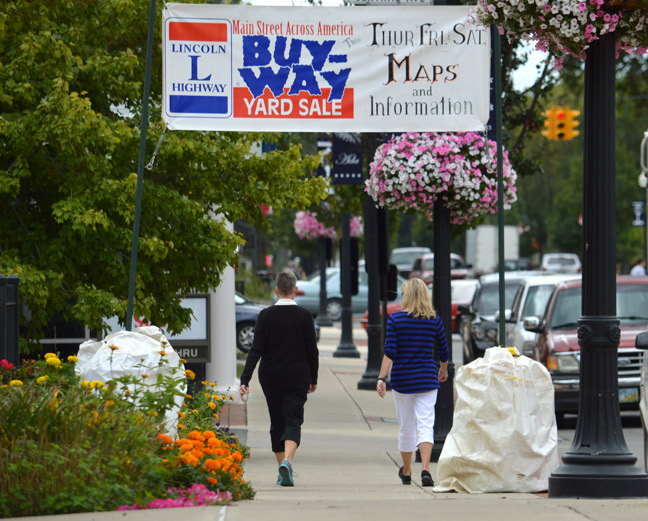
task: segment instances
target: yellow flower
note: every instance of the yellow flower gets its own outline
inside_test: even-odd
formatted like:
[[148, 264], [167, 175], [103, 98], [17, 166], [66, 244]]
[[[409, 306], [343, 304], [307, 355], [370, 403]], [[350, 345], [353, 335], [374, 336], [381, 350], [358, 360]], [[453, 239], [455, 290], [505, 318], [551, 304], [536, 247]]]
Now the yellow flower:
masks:
[[75, 363], [79, 361], [79, 358], [75, 355], [71, 355], [67, 357], [67, 361]]
[[186, 369], [185, 372], [186, 377], [190, 380], [194, 380], [196, 376], [194, 372], [192, 370]]
[[188, 361], [182, 358], [180, 358], [180, 362], [184, 364], [184, 363], [188, 363], [186, 362]]
[[142, 378], [148, 378], [149, 375], [144, 373], [144, 374], [141, 375]]
[[209, 407], [213, 410], [217, 407], [215, 403], [212, 401], [211, 400], [208, 404]]
[[54, 355], [47, 358], [46, 361], [47, 365], [54, 366], [52, 367], [57, 367], [61, 365], [62, 363], [60, 359]]
[[213, 398], [219, 401], [221, 401], [221, 397], [217, 395], [213, 395]]
[[82, 388], [87, 388], [90, 384], [90, 382], [86, 380], [83, 380], [80, 385], [81, 385]]
[[95, 380], [95, 381], [90, 382], [90, 389], [101, 388], [104, 386], [104, 383], [100, 381]]
[[197, 414], [199, 414], [199, 411], [197, 409], [193, 409], [192, 412], [192, 413]]
[[177, 428], [181, 430], [185, 428], [184, 424], [178, 423], [177, 426]]
[[114, 351], [114, 350], [118, 350], [119, 348], [118, 346], [114, 345], [109, 345], [109, 348]]
[[46, 360], [51, 357], [56, 357], [58, 356], [54, 353], [49, 352], [44, 355], [44, 359]]
[[166, 356], [167, 354], [167, 352], [163, 350], [158, 351], [159, 354], [163, 356]]
[[110, 406], [114, 405], [115, 402], [112, 400], [106, 400], [105, 404], [107, 405], [105, 406]]
[[213, 414], [213, 416], [215, 419], [219, 419], [219, 415], [217, 414]]
[[231, 395], [230, 394], [229, 399], [230, 401], [234, 401], [234, 397]]
[[48, 379], [49, 381], [49, 376], [45, 375], [43, 376], [41, 376], [36, 379], [36, 383], [40, 385], [45, 383]]
[[17, 380], [17, 379], [15, 380], [11, 380], [9, 384], [12, 387], [18, 387], [23, 385], [23, 383], [21, 380]]
[[160, 342], [164, 345], [165, 345], [169, 344], [168, 340], [164, 339]]
[[192, 396], [190, 394], [186, 394], [186, 398], [188, 399], [192, 399]]

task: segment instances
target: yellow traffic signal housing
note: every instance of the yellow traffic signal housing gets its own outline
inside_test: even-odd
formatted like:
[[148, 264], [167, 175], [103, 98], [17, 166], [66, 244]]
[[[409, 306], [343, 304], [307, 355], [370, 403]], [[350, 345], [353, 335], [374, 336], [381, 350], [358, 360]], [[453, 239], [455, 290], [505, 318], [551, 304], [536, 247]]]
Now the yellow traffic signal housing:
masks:
[[574, 128], [579, 125], [579, 121], [575, 119], [581, 113], [578, 111], [572, 110], [567, 107], [565, 110], [564, 133], [563, 140], [571, 140], [581, 133]]
[[545, 124], [546, 130], [542, 130], [542, 134], [551, 140], [571, 140], [580, 133], [575, 128], [580, 123], [575, 119], [581, 112], [569, 109], [569, 107], [556, 106], [550, 108], [544, 113], [545, 117]]
[[545, 120], [545, 125], [546, 129], [542, 130], [542, 134], [550, 140], [557, 140], [556, 113], [556, 109], [557, 108], [553, 107], [544, 112]]

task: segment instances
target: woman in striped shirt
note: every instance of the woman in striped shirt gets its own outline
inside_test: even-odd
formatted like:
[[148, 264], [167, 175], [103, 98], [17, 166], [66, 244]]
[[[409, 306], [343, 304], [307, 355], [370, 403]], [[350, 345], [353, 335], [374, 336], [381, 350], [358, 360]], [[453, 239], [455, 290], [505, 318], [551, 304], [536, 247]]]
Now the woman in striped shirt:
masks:
[[[402, 287], [403, 309], [390, 315], [387, 322], [386, 338], [383, 359], [377, 385], [378, 394], [384, 398], [386, 391], [386, 378], [391, 369], [390, 382], [394, 398], [399, 425], [399, 444], [403, 465], [398, 471], [403, 484], [411, 484], [411, 468], [412, 454], [419, 448], [422, 464], [421, 481], [423, 486], [434, 486], [429, 467], [434, 439], [435, 405], [440, 382], [446, 382], [449, 351], [442, 322], [433, 308], [429, 290], [423, 280], [415, 278], [405, 282]], [[438, 370], [434, 355], [435, 343], [441, 364]]]

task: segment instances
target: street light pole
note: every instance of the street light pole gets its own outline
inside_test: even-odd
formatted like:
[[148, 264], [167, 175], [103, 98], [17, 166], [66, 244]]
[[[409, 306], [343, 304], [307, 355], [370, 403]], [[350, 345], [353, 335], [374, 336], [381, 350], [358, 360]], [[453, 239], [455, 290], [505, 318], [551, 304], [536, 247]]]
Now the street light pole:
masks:
[[582, 315], [579, 320], [578, 336], [581, 354], [579, 412], [574, 439], [570, 448], [562, 457], [562, 463], [549, 477], [549, 497], [623, 498], [648, 496], [648, 476], [635, 465], [637, 459], [628, 449], [623, 436], [620, 414], [618, 391], [618, 349], [620, 337], [619, 321], [616, 315], [615, 122], [615, 34], [609, 33], [592, 43], [587, 52], [585, 69], [583, 233]]
[[360, 358], [360, 354], [353, 342], [352, 329], [352, 311], [351, 288], [351, 253], [350, 224], [351, 216], [349, 212], [344, 212], [342, 218], [342, 231], [341, 262], [342, 308], [341, 325], [342, 329], [340, 343], [332, 357]]
[[329, 327], [333, 325], [331, 318], [327, 315], [327, 292], [326, 288], [327, 282], [327, 278], [326, 273], [328, 261], [327, 256], [327, 243], [328, 239], [324, 237], [318, 237], [319, 259], [320, 283], [320, 293], [319, 312], [316, 319], [316, 322], [319, 327]]

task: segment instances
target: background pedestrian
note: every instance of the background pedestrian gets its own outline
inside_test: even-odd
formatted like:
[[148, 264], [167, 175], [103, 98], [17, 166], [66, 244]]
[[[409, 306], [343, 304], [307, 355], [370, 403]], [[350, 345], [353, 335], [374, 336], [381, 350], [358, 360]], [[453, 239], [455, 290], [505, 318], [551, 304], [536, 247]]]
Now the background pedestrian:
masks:
[[639, 258], [632, 267], [630, 273], [630, 275], [635, 276], [645, 276], [646, 274], [646, 263], [645, 259], [641, 258]]

